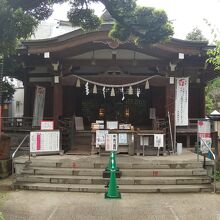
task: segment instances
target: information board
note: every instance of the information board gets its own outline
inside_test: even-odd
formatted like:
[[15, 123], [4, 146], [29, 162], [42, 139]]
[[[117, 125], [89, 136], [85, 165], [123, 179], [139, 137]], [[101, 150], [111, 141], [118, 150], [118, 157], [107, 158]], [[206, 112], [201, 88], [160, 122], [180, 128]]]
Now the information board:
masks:
[[34, 131], [30, 132], [30, 151], [31, 153], [46, 152], [55, 152], [60, 151], [60, 131], [58, 130], [55, 130], [51, 131]]
[[111, 130], [111, 129], [113, 130], [116, 129], [114, 130], [118, 129], [118, 121], [107, 121], [106, 126], [106, 128]]
[[164, 147], [164, 135], [162, 134], [154, 134], [154, 147], [161, 148], [159, 147]]
[[54, 128], [54, 122], [52, 121], [41, 121], [41, 130], [53, 130]]
[[210, 138], [202, 138], [203, 141], [200, 141], [200, 149], [203, 154], [207, 154], [209, 151], [209, 150], [205, 144], [205, 143], [211, 148], [212, 143], [212, 139]]
[[198, 128], [198, 138], [210, 138], [211, 136], [211, 125], [209, 120], [198, 120], [197, 124]]
[[117, 151], [118, 147], [118, 135], [116, 134], [106, 134], [105, 149], [107, 151]]
[[119, 139], [118, 137], [119, 141], [118, 139], [119, 144], [127, 144], [128, 142], [127, 133], [119, 133]]
[[106, 134], [108, 134], [108, 130], [96, 130], [96, 147], [99, 147], [99, 145], [105, 145]]

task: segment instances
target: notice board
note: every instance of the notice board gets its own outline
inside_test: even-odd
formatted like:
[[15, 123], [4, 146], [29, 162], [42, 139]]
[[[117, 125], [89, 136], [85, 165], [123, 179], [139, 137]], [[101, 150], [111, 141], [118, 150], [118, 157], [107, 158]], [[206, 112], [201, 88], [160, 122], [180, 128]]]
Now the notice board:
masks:
[[55, 130], [51, 131], [34, 131], [30, 132], [30, 152], [33, 153], [52, 152], [56, 152], [60, 151], [60, 131], [58, 130]]

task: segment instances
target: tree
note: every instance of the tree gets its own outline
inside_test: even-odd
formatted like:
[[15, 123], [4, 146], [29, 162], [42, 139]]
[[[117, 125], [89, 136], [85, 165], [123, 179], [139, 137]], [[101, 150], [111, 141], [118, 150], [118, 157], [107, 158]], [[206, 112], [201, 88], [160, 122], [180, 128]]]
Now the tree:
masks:
[[207, 84], [205, 92], [206, 92], [206, 113], [210, 113], [214, 110], [220, 110], [220, 79], [219, 77], [211, 81]]
[[3, 82], [2, 90], [3, 92], [2, 97], [2, 101], [3, 103], [11, 100], [13, 97], [15, 90], [13, 84], [11, 83], [6, 80]]
[[14, 52], [18, 44], [18, 40], [25, 39], [30, 36], [33, 32], [35, 27], [37, 26], [38, 22], [49, 17], [52, 12], [52, 8], [53, 4], [59, 2], [64, 2], [60, 0], [48, 0], [44, 1], [40, 0], [39, 1], [21, 0], [0, 0], [0, 30], [1, 28], [0, 35], [0, 55], [6, 55], [10, 54]]
[[186, 40], [201, 41], [207, 41], [207, 39], [203, 36], [202, 32], [199, 28], [195, 27], [194, 29], [193, 27], [193, 30], [187, 34], [186, 39]]
[[[18, 45], [20, 40], [28, 38], [33, 33], [34, 29], [40, 21], [46, 19], [52, 14], [53, 10], [52, 6], [56, 3], [70, 2], [70, 9], [68, 13], [68, 17], [71, 23], [75, 26], [81, 26], [84, 30], [89, 31], [94, 30], [99, 28], [102, 22], [101, 18], [95, 15], [94, 11], [91, 7], [91, 3], [102, 3], [114, 20], [114, 24], [110, 30], [109, 35], [116, 40], [121, 41], [127, 41], [137, 44], [135, 45], [142, 46], [152, 44], [167, 40], [173, 35], [173, 28], [167, 17], [165, 11], [147, 7], [138, 7], [135, 0], [36, 0], [38, 1], [30, 0], [0, 0], [0, 56], [6, 57], [14, 52]], [[10, 71], [6, 71], [5, 74], [8, 75]]]
[[69, 2], [71, 6], [67, 16], [74, 26], [79, 26], [88, 31], [98, 29], [101, 24], [101, 19], [94, 14], [94, 10], [91, 9], [91, 3], [97, 2], [102, 3], [113, 18], [114, 18], [115, 22], [110, 32], [110, 36], [121, 41], [132, 41], [138, 45], [151, 44], [166, 40], [173, 34], [173, 29], [171, 24], [168, 20], [166, 13], [163, 11], [157, 10], [153, 8], [142, 7], [136, 6], [136, 0], [56, 0], [40, 0], [36, 1], [24, 0], [0, 0], [1, 9], [0, 10], [0, 54], [6, 55], [12, 53], [16, 47], [18, 40], [27, 38], [32, 34], [39, 21], [46, 19], [52, 14], [52, 8], [53, 4], [58, 3]]
[[94, 14], [94, 10], [90, 9], [90, 3], [95, 2], [99, 2], [103, 4], [109, 13], [115, 21], [113, 26], [109, 33], [110, 37], [123, 42], [128, 41], [132, 42], [139, 46], [154, 44], [169, 39], [173, 34], [173, 28], [171, 24], [168, 20], [166, 13], [162, 10], [157, 10], [153, 8], [149, 7], [140, 7], [136, 5], [136, 0], [73, 0], [75, 1], [70, 1], [71, 7], [68, 13], [68, 17], [71, 23], [75, 26], [80, 26], [86, 30], [91, 30], [98, 29], [101, 23], [101, 19]]
[[208, 50], [207, 52], [208, 58], [206, 61], [208, 63], [212, 65], [213, 65], [214, 69], [214, 70], [219, 71], [220, 69], [220, 41], [217, 41], [216, 44], [215, 48], [213, 49]]

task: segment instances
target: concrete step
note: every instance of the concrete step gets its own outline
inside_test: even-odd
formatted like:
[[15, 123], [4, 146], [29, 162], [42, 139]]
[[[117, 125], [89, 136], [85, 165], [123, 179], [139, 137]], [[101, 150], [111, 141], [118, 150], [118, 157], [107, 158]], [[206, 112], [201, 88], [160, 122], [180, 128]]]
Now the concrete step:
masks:
[[[116, 180], [119, 185], [184, 185], [203, 184], [207, 184], [211, 183], [211, 178], [210, 178], [206, 176], [198, 176], [194, 177], [122, 177]], [[106, 185], [109, 181], [109, 179], [103, 179], [102, 177], [90, 176], [64, 176], [58, 175], [60, 176], [46, 175], [21, 175], [16, 177], [16, 181], [19, 182], [46, 183], [50, 183], [55, 184], [53, 183], [66, 184], [99, 184]]]
[[35, 167], [31, 168], [23, 169], [22, 174], [27, 174], [44, 175], [59, 175], [84, 176], [100, 176], [101, 178], [103, 171], [103, 169], [88, 169], [70, 168], [60, 168], [38, 167]]
[[[179, 162], [174, 163], [162, 161], [161, 162], [157, 161], [159, 162], [155, 162], [135, 163], [117, 163], [117, 166], [121, 169], [171, 169], [189, 169], [202, 168], [203, 164], [199, 162], [185, 163], [177, 163]], [[101, 163], [91, 162], [89, 161], [85, 163], [85, 161], [76, 161], [68, 160], [63, 162], [55, 161], [49, 161], [51, 162], [45, 161], [34, 161], [29, 164], [30, 167], [53, 167], [72, 168], [100, 168], [104, 169], [107, 165], [108, 161]]]
[[[118, 190], [122, 193], [174, 193], [205, 192], [210, 192], [212, 191], [212, 187], [209, 183], [209, 185], [202, 184], [204, 185], [120, 185]], [[14, 187], [20, 189], [32, 190], [53, 191], [59, 191], [80, 192], [102, 193], [103, 193], [108, 190], [102, 185], [83, 185], [65, 184], [61, 184], [39, 183], [16, 183], [15, 182]]]
[[[207, 175], [207, 170], [203, 169], [120, 169], [121, 172], [122, 170], [122, 176], [131, 176], [135, 177], [152, 176], [198, 176]], [[84, 176], [102, 176], [103, 170], [104, 169], [93, 169], [73, 168], [63, 168], [43, 167], [33, 167], [31, 168], [23, 169], [22, 174], [26, 174], [45, 175], [65, 175]]]

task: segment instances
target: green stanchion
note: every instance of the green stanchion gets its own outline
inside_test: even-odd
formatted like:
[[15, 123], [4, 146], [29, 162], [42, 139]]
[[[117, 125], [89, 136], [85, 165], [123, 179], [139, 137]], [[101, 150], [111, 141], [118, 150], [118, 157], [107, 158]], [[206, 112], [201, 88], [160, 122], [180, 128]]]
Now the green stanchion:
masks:
[[105, 194], [105, 199], [121, 199], [121, 195], [119, 191], [118, 192], [118, 188], [116, 178], [115, 170], [110, 170], [110, 180], [108, 188], [108, 190]]

